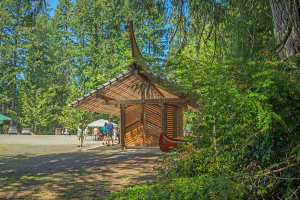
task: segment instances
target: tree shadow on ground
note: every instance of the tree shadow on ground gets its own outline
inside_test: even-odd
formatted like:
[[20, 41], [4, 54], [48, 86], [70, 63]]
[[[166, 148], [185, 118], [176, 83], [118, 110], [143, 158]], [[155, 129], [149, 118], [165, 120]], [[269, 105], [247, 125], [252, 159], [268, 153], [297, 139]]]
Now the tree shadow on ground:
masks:
[[156, 151], [145, 151], [125, 152], [117, 151], [96, 151], [55, 154], [43, 156], [30, 156], [26, 155], [12, 156], [0, 156], [0, 198], [22, 198], [27, 199], [31, 198], [46, 199], [60, 198], [73, 199], [93, 199], [109, 195], [113, 191], [118, 191], [127, 187], [145, 183], [153, 180], [156, 176], [152, 169], [157, 165], [157, 157], [161, 154]]

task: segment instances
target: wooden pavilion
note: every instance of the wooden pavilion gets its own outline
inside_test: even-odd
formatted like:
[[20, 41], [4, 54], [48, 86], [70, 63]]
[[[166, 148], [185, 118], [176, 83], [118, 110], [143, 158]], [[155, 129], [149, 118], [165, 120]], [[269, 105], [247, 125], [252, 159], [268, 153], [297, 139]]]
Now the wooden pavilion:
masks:
[[187, 100], [189, 95], [176, 92], [169, 89], [171, 82], [165, 79], [162, 79], [170, 85], [159, 85], [155, 82], [155, 87], [151, 87], [150, 91], [146, 95], [142, 95], [138, 90], [134, 91], [131, 86], [139, 84], [151, 82], [158, 76], [152, 72], [146, 73], [142, 72], [146, 65], [138, 48], [134, 34], [132, 21], [129, 21], [125, 27], [129, 34], [133, 59], [136, 60], [129, 65], [129, 70], [104, 84], [68, 105], [73, 108], [101, 113], [117, 116], [120, 116], [121, 124], [121, 148], [128, 146], [158, 146], [159, 142], [159, 135], [162, 131], [171, 138], [175, 138], [183, 135], [183, 109], [198, 109], [197, 99], [191, 99]]

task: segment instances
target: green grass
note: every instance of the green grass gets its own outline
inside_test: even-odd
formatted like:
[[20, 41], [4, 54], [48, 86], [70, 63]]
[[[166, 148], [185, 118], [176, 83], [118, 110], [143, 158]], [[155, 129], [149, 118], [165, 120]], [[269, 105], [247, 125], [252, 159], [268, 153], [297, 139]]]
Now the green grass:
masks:
[[[71, 171], [49, 173], [27, 174], [20, 176], [4, 177], [0, 178], [0, 199], [3, 197], [11, 198], [38, 199], [73, 199], [75, 198], [82, 199], [86, 197], [92, 197], [89, 199], [95, 199], [104, 195], [106, 186], [100, 181], [98, 181], [100, 177], [95, 178], [95, 174], [80, 172], [77, 170], [69, 170]], [[18, 193], [14, 192], [18, 191]]]
[[[97, 163], [91, 163], [84, 168], [66, 167], [62, 166], [61, 168], [52, 167], [52, 161], [57, 162], [58, 157], [52, 154], [42, 155], [37, 155], [37, 151], [33, 154], [27, 154], [26, 149], [21, 148], [15, 151], [3, 153], [1, 151], [6, 151], [21, 147], [19, 145], [10, 144], [8, 145], [0, 145], [0, 195], [0, 199], [4, 198], [11, 199], [98, 199], [98, 198], [110, 195], [111, 191], [119, 191], [130, 186], [132, 187], [136, 184], [140, 184], [145, 182], [142, 177], [146, 176], [149, 181], [149, 172], [152, 168], [143, 169], [137, 164], [135, 169], [128, 163], [135, 163], [127, 160], [121, 161], [117, 159], [113, 161], [116, 167], [111, 170], [107, 170], [107, 167]], [[27, 171], [17, 170], [29, 167], [33, 170]], [[129, 165], [128, 168], [120, 167], [124, 165]], [[59, 159], [69, 158], [65, 155]], [[76, 152], [79, 154], [86, 155], [86, 153]], [[124, 163], [119, 165], [120, 161]], [[7, 176], [10, 172], [11, 176]], [[103, 155], [104, 158], [108, 156]], [[18, 152], [24, 152], [21, 154]]]
[[177, 200], [186, 199], [190, 200], [199, 199], [214, 199], [218, 200], [229, 199], [243, 199], [245, 190], [242, 186], [226, 178], [215, 177], [207, 175], [202, 175], [202, 176], [191, 178], [178, 178], [171, 181], [164, 181], [157, 183], [149, 185], [137, 185], [133, 187], [128, 188], [119, 192], [114, 192], [109, 196], [101, 199], [114, 200], [124, 200], [129, 199], [133, 200], [156, 199], [172, 199]]
[[0, 145], [0, 152], [3, 151], [12, 150], [20, 146], [21, 145], [11, 144], [4, 144]]

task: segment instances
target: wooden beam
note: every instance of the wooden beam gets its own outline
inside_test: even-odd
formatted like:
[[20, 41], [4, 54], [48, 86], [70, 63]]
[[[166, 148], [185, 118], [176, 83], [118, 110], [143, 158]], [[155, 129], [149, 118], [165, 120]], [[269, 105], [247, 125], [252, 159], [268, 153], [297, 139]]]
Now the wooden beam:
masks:
[[121, 149], [124, 150], [125, 148], [125, 105], [121, 105], [120, 108], [120, 113], [121, 129], [121, 133], [120, 137]]
[[102, 105], [108, 105], [125, 104], [152, 104], [169, 103], [185, 103], [185, 100], [181, 98], [173, 98], [169, 99], [144, 99], [138, 100], [110, 100], [103, 102], [102, 101]]
[[[164, 81], [163, 82], [167, 83], [167, 85], [159, 86], [157, 86], [169, 93], [177, 96], [181, 98], [187, 99], [190, 95], [188, 94], [183, 94], [177, 91], [179, 90], [177, 89], [170, 88], [172, 87], [172, 83]], [[186, 101], [188, 105], [196, 109], [200, 107], [197, 103], [198, 99], [194, 98], [191, 98]], [[146, 73], [144, 74], [139, 74], [147, 78], [148, 81], [154, 81], [153, 74]], [[202, 104], [204, 105], [204, 101]]]
[[150, 99], [154, 99], [154, 89], [151, 88], [150, 91]]
[[146, 125], [146, 121], [144, 113], [145, 115], [145, 105], [143, 105], [145, 104], [141, 105], [141, 116], [142, 120], [140, 121], [143, 123], [140, 123], [141, 132], [142, 140], [142, 146], [145, 146], [145, 137], [146, 131], [145, 133]]
[[163, 121], [164, 125], [164, 130], [165, 134], [169, 134], [168, 129], [167, 116], [168, 118], [167, 113], [167, 109], [168, 105], [166, 104], [164, 104], [164, 111], [163, 109], [164, 115], [163, 113], [164, 117]]
[[116, 100], [114, 99], [101, 94], [98, 93], [100, 92], [96, 92], [96, 98], [100, 98], [106, 100]]
[[177, 120], [178, 128], [178, 135], [176, 136], [183, 136], [183, 109], [180, 107], [177, 108], [178, 112], [177, 114], [178, 116]]
[[165, 120], [166, 116], [166, 106], [163, 102], [161, 105], [161, 125], [162, 131], [166, 134], [167, 134], [165, 121], [167, 120]]
[[[142, 80], [146, 82], [146, 83], [151, 82], [144, 74], [140, 73], [137, 75], [141, 78], [139, 79]], [[165, 97], [164, 96], [161, 92], [156, 89], [154, 91], [158, 93], [161, 97]]]
[[173, 118], [173, 137], [176, 138], [177, 138], [177, 127], [178, 129], [177, 124], [177, 106], [172, 106]]

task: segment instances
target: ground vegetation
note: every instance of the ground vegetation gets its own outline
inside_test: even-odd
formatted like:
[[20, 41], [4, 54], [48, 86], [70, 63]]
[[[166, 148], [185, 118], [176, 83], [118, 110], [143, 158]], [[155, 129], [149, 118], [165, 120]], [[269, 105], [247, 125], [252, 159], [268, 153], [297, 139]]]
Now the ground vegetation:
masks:
[[[48, 8], [40, 6], [42, 1], [18, 0], [18, 6], [14, 7], [12, 1], [1, 1], [0, 8], [2, 13], [0, 43], [1, 77], [0, 84], [2, 111], [10, 116], [19, 124], [37, 127], [36, 129], [52, 130], [58, 125], [76, 127], [79, 121], [85, 123], [103, 115], [68, 108], [67, 104], [110, 79], [127, 70], [127, 66], [132, 60], [127, 32], [124, 27], [127, 20], [133, 20], [137, 42], [148, 66], [144, 71], [152, 71], [176, 83], [175, 89], [198, 99], [200, 112], [187, 111], [185, 115], [194, 124], [193, 132], [173, 155], [166, 154], [161, 157], [160, 165], [154, 169], [159, 172], [161, 178], [153, 185], [132, 188], [114, 195], [121, 198], [145, 199], [155, 194], [164, 198], [181, 198], [185, 191], [172, 192], [177, 188], [184, 188], [192, 184], [191, 193], [196, 195], [186, 197], [192, 199], [201, 194], [211, 193], [216, 196], [202, 196], [208, 198], [235, 198], [230, 193], [236, 193], [237, 198], [258, 199], [298, 199], [300, 194], [299, 158], [300, 154], [299, 115], [299, 47], [300, 35], [299, 0], [220, 0], [190, 0], [184, 1], [152, 0], [124, 1], [60, 0], [54, 15], [50, 17]], [[164, 84], [160, 77], [153, 81]], [[237, 187], [226, 188], [229, 183]], [[203, 179], [213, 180], [203, 184]], [[142, 85], [135, 89], [146, 89]], [[219, 183], [218, 187], [213, 187], [213, 183]]]
[[[184, 196], [188, 199], [198, 198], [203, 188], [203, 195], [217, 194], [213, 196], [203, 196], [203, 198], [216, 199], [296, 199], [300, 197], [299, 154], [299, 55], [299, 1], [218, 1], [208, 0], [206, 1], [172, 1], [167, 11], [167, 20], [170, 25], [169, 50], [162, 65], [157, 63], [150, 69], [178, 84], [177, 90], [199, 99], [201, 114], [191, 111], [184, 114], [193, 124], [193, 135], [186, 136], [187, 142], [181, 144], [179, 149], [174, 149], [172, 154], [165, 154], [161, 158], [159, 167], [155, 168], [161, 176], [157, 183], [149, 186], [131, 188], [113, 196], [122, 199], [144, 199], [155, 197], [180, 199]], [[207, 176], [221, 187], [201, 182], [193, 188], [192, 184]], [[220, 188], [228, 181], [228, 185], [238, 184], [231, 188]], [[192, 196], [188, 196], [182, 188], [191, 189]], [[155, 81], [163, 84], [163, 80], [158, 77]], [[136, 89], [144, 90], [145, 86], [139, 85]], [[236, 197], [229, 196], [236, 193]]]

